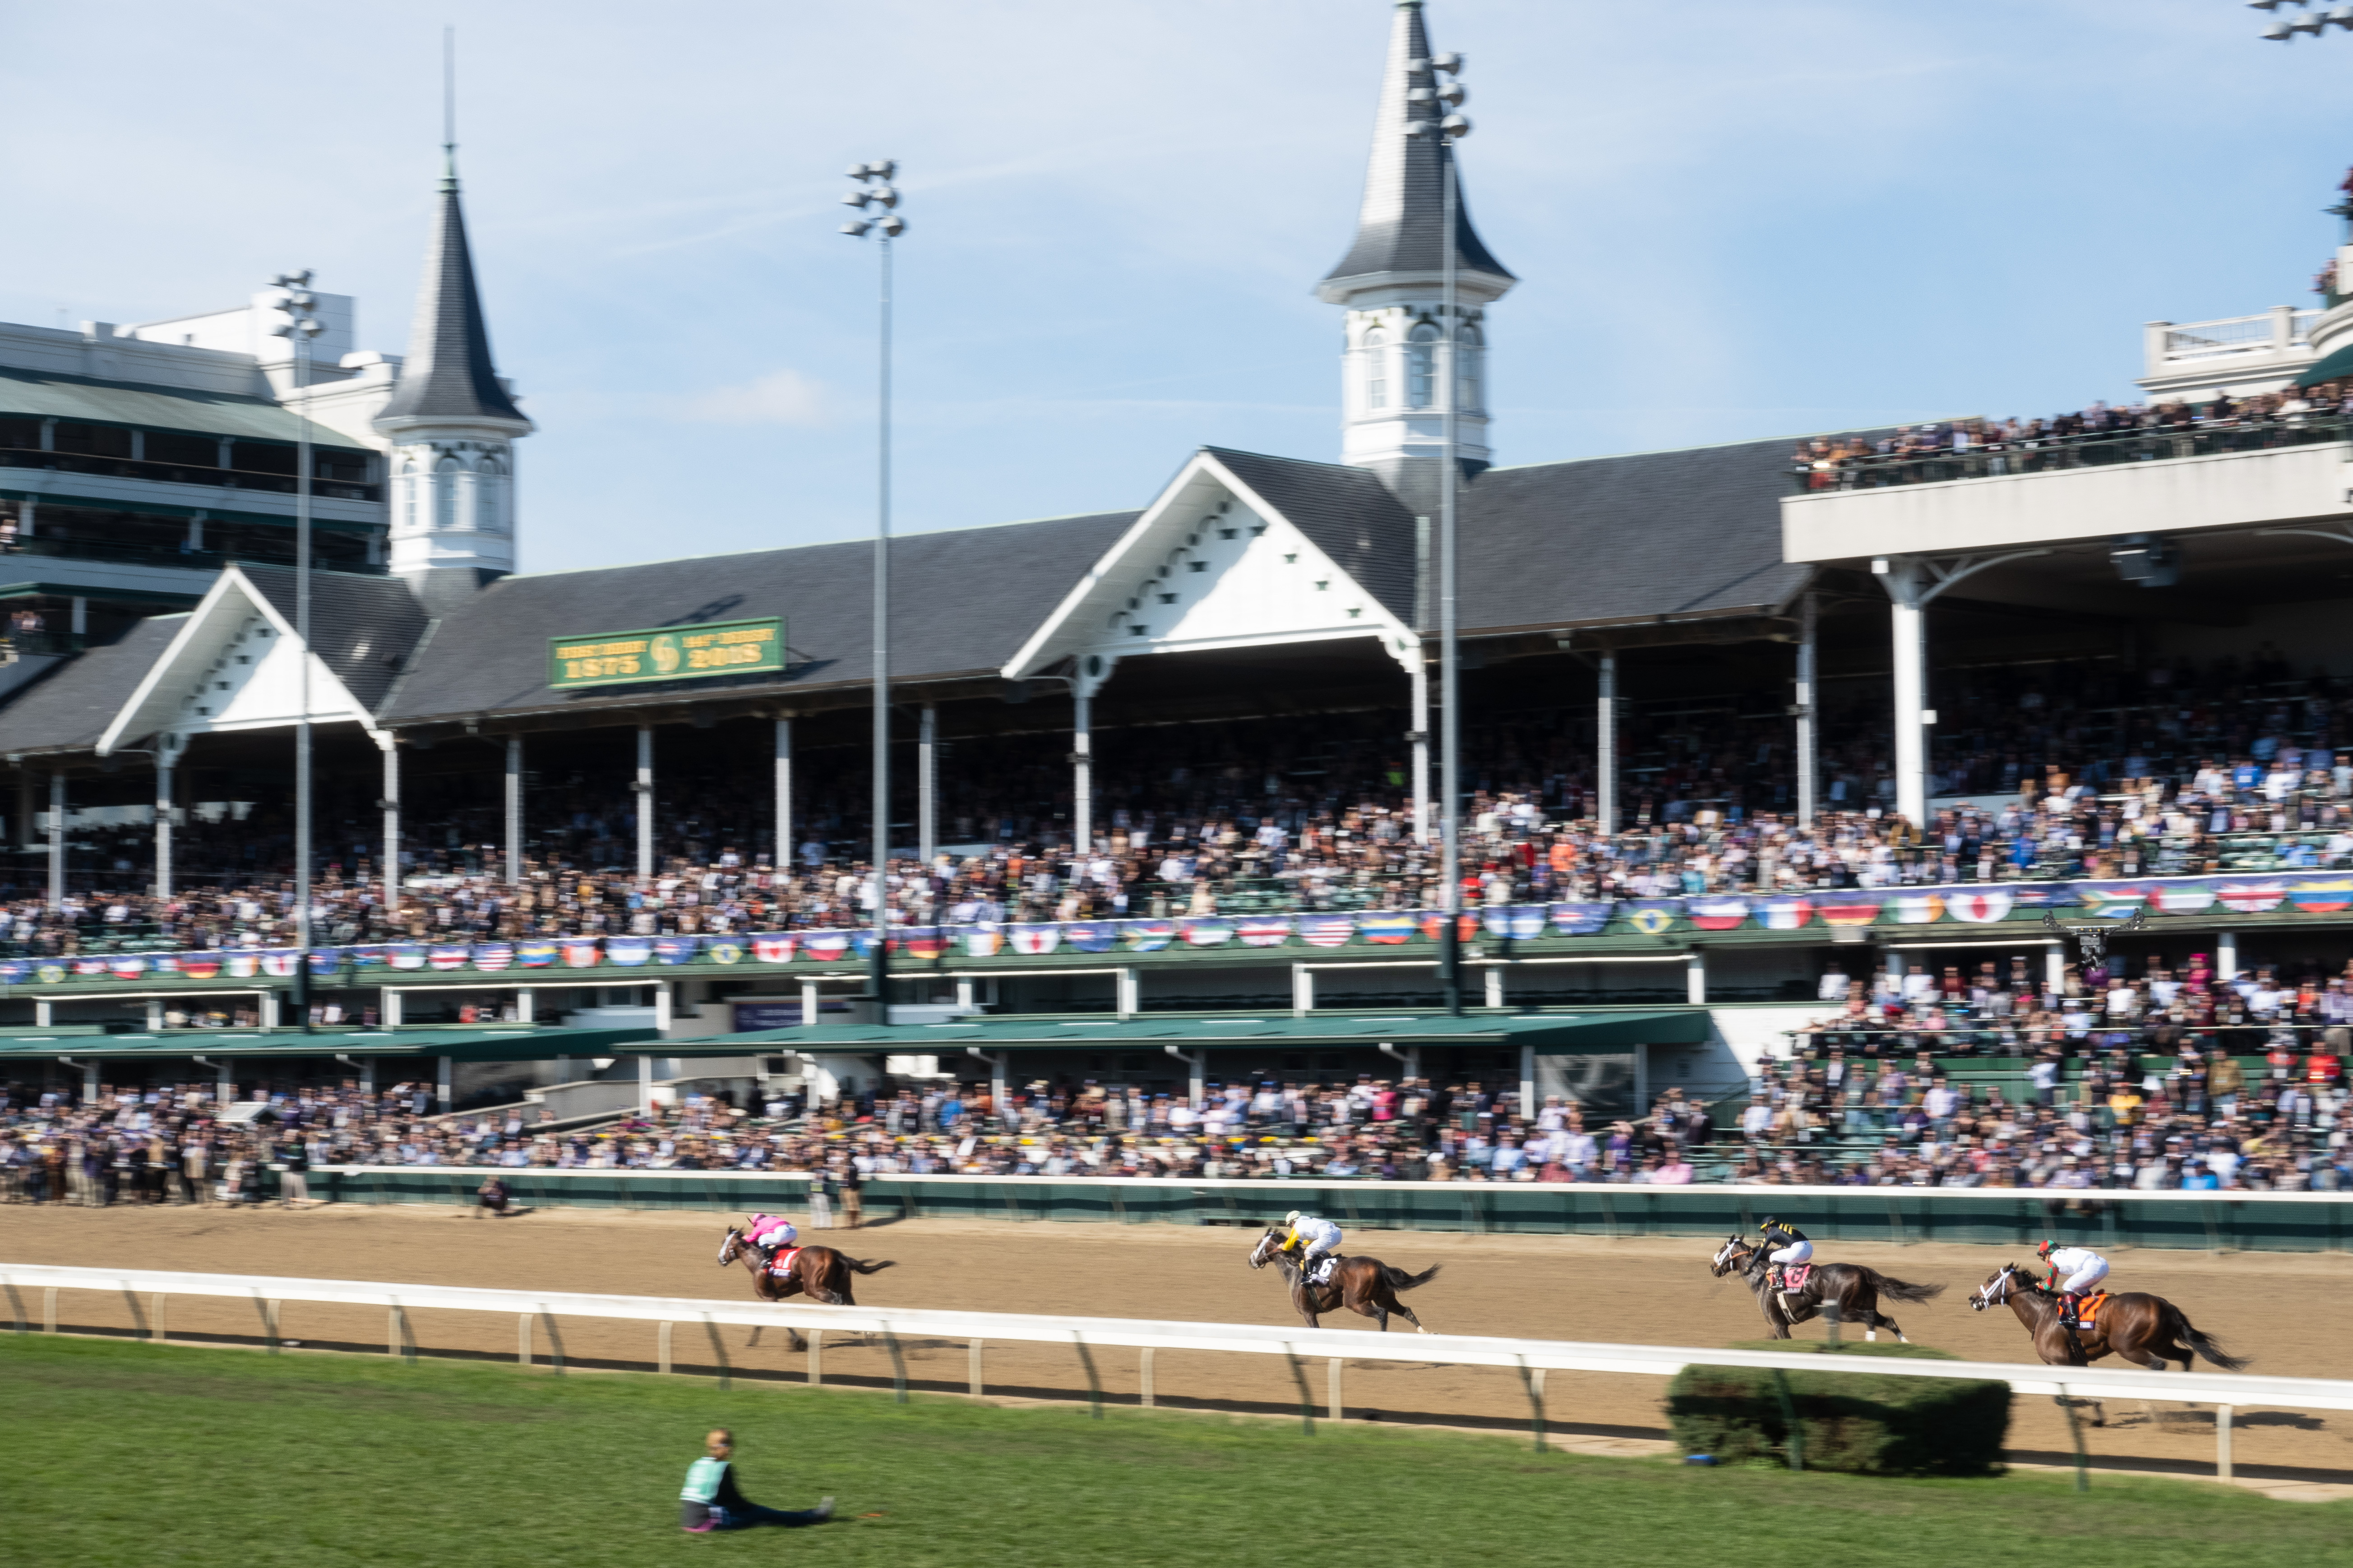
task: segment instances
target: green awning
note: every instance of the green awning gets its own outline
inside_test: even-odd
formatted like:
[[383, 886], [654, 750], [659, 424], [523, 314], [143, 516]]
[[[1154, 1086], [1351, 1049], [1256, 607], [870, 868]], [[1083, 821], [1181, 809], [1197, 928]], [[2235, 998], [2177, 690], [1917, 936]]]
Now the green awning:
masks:
[[[273, 400], [142, 384], [130, 384], [0, 365], [0, 416], [53, 417], [65, 422], [183, 432], [291, 445], [299, 438], [306, 421]], [[310, 439], [316, 447], [356, 452], [368, 449], [342, 432], [309, 420]]]
[[1274, 1013], [1253, 1016], [980, 1019], [923, 1025], [801, 1026], [741, 1033], [725, 1037], [753, 1049], [780, 1047], [807, 1052], [963, 1055], [968, 1047], [986, 1051], [1060, 1049], [1160, 1051], [1170, 1046], [1189, 1051], [1290, 1045], [1531, 1047], [1540, 1055], [1608, 1054], [1630, 1051], [1639, 1045], [1693, 1045], [1706, 1041], [1710, 1025], [1706, 1010], [1656, 1008], [1542, 1014], [1429, 1014], [1336, 1011], [1301, 1017]]
[[[201, 516], [207, 521], [260, 525], [290, 530], [295, 527], [293, 492], [246, 491], [222, 487], [225, 495], [284, 494], [289, 510], [284, 513], [254, 512], [211, 506], [200, 507], [140, 500], [95, 498], [44, 489], [28, 489], [0, 487], [0, 499], [182, 520]], [[343, 521], [318, 516], [314, 509], [313, 528], [362, 534], [376, 532], [381, 523]]]
[[180, 609], [192, 608], [202, 597], [201, 594], [168, 592], [34, 582], [0, 584], [0, 601], [40, 597], [66, 598], [81, 597], [94, 602], [169, 605]]
[[2353, 377], [2353, 343], [2349, 343], [2323, 357], [2298, 377], [2294, 384], [2299, 387], [2307, 387], [2320, 384], [2330, 381]]

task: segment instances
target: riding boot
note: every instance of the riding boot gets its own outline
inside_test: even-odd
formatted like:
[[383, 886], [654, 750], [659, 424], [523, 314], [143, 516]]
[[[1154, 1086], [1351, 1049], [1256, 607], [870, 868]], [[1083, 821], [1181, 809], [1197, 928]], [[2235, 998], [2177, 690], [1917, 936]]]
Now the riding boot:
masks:
[[2061, 1326], [2071, 1332], [2080, 1330], [2081, 1324], [2079, 1316], [2080, 1303], [2078, 1295], [2073, 1292], [2061, 1292]]

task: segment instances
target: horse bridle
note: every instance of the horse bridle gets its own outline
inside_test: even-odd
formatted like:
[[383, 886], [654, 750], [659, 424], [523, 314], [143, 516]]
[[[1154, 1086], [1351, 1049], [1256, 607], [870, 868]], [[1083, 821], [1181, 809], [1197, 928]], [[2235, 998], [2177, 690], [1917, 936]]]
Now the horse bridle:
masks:
[[[1969, 1304], [1974, 1311], [1981, 1311], [2008, 1301], [2017, 1291], [2012, 1282], [2018, 1271], [2016, 1264], [2005, 1264], [1993, 1279], [1989, 1280], [1969, 1298]], [[2007, 1287], [2000, 1297], [1997, 1298], [1991, 1293], [1999, 1287]]]
[[1745, 1244], [1742, 1238], [1736, 1236], [1728, 1239], [1711, 1260], [1711, 1272], [1719, 1278], [1731, 1270], [1734, 1266], [1731, 1255], [1737, 1249], [1743, 1248]]

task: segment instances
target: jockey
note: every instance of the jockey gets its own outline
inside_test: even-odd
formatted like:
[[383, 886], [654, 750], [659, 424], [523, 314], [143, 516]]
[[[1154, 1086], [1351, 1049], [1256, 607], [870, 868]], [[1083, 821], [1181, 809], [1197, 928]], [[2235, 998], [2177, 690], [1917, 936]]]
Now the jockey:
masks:
[[794, 1246], [797, 1239], [797, 1229], [783, 1216], [765, 1214], [756, 1214], [751, 1216], [744, 1232], [746, 1241], [761, 1250], [765, 1258], [771, 1262], [779, 1251]]
[[1786, 1266], [1804, 1264], [1811, 1259], [1813, 1249], [1810, 1241], [1794, 1226], [1768, 1215], [1760, 1223], [1761, 1250], [1765, 1252], [1768, 1265], [1767, 1272], [1768, 1284], [1777, 1290], [1781, 1285], [1781, 1269]]
[[2052, 1286], [2061, 1294], [2061, 1326], [2072, 1331], [2081, 1328], [2079, 1310], [2082, 1298], [2106, 1278], [2110, 1267], [2106, 1259], [2087, 1248], [2061, 1246], [2047, 1238], [2038, 1246], [2037, 1256], [2052, 1267]]
[[1303, 1248], [1299, 1261], [1304, 1279], [1313, 1281], [1314, 1269], [1324, 1258], [1335, 1253], [1342, 1240], [1342, 1230], [1331, 1221], [1293, 1210], [1284, 1216], [1290, 1232], [1278, 1252], [1288, 1252], [1295, 1248]]

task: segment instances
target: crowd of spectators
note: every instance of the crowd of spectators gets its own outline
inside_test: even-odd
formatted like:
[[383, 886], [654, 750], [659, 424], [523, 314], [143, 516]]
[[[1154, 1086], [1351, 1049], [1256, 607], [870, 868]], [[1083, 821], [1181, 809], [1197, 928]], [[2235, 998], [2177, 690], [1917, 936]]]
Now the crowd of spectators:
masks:
[[1791, 454], [1791, 473], [1799, 489], [1807, 492], [2034, 472], [2069, 467], [2340, 439], [2349, 386], [2339, 381], [2311, 389], [2293, 388], [2235, 398], [2219, 389], [2199, 403], [2179, 399], [2114, 406], [2099, 401], [2083, 411], [2022, 420], [1975, 417], [1905, 426], [1877, 436], [1863, 432], [1803, 441]]

